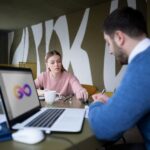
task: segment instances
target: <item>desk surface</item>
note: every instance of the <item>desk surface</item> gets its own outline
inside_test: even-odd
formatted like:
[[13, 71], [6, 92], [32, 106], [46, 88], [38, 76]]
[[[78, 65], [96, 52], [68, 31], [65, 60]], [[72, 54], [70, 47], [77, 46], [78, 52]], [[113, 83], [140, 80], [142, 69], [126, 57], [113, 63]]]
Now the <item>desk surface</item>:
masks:
[[97, 150], [101, 148], [102, 143], [99, 142], [92, 133], [89, 127], [87, 120], [85, 118], [82, 131], [79, 133], [52, 133], [48, 135], [46, 135], [46, 138], [40, 143], [33, 145], [28, 145], [26, 144], [13, 141], [9, 141], [0, 143], [1, 150], [2, 149], [21, 150], [41, 150], [39, 149], [46, 150], [85, 150], [83, 149], [90, 150]]
[[[82, 149], [91, 150], [96, 150], [94, 149], [100, 150], [101, 148], [102, 143], [96, 139], [91, 130], [88, 124], [87, 118], [86, 120], [85, 118], [81, 132], [77, 133], [62, 133], [54, 132], [50, 134], [47, 134], [45, 140], [40, 143], [33, 145], [29, 145], [13, 141], [11, 141], [1, 142], [0, 145], [1, 149], [22, 150], [42, 150], [40, 149], [47, 150], [84, 150]], [[55, 106], [64, 107], [80, 107], [80, 108], [84, 106], [80, 101], [76, 100], [73, 99], [71, 103], [69, 101], [63, 102], [58, 102], [53, 105], [55, 108]], [[41, 105], [45, 105], [44, 101], [43, 104]]]
[[50, 106], [55, 107], [59, 107], [74, 108], [84, 108], [85, 105], [80, 101], [78, 100], [74, 97], [71, 97], [73, 98], [66, 100], [68, 101], [61, 100], [55, 101], [52, 105], [46, 104], [46, 102], [45, 101], [41, 101], [42, 106], [48, 106], [52, 107]]

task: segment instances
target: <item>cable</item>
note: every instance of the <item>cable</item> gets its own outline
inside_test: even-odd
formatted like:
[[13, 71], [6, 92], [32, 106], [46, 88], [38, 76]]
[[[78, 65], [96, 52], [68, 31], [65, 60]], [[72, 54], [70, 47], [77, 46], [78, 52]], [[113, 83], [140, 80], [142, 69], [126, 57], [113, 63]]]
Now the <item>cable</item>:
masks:
[[50, 137], [57, 139], [63, 140], [67, 142], [72, 145], [73, 149], [75, 150], [79, 150], [79, 147], [73, 143], [70, 139], [63, 137], [52, 135]]

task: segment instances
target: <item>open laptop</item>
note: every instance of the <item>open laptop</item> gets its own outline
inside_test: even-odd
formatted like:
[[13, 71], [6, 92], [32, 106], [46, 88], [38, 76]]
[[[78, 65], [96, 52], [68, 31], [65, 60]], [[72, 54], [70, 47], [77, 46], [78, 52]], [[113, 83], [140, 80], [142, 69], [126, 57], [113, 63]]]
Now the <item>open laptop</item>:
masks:
[[[51, 131], [66, 132], [77, 132], [81, 131], [85, 113], [85, 109], [71, 108], [47, 108], [42, 107], [38, 98], [37, 90], [36, 90], [33, 78], [31, 69], [27, 68], [2, 67], [0, 67], [0, 89], [2, 100], [3, 105], [7, 120], [8, 126], [12, 129], [19, 129], [31, 127], [39, 128], [41, 130], [45, 131], [46, 133], [50, 133]], [[44, 115], [40, 113], [45, 113], [45, 111], [54, 111], [56, 115], [58, 115], [53, 121], [53, 117], [50, 121], [46, 121], [54, 115], [52, 114], [47, 118], [42, 119], [43, 122], [47, 122], [48, 126], [42, 125], [37, 125], [40, 119]], [[30, 123], [33, 119], [38, 118], [39, 114], [40, 116], [36, 124]], [[55, 123], [51, 123], [49, 126], [49, 122], [53, 122]]]

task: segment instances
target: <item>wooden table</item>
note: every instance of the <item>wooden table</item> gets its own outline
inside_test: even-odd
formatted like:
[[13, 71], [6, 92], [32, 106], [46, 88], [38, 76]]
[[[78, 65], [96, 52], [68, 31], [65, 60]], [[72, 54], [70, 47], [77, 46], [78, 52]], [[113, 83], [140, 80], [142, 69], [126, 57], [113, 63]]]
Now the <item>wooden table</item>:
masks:
[[45, 107], [43, 106], [56, 107], [61, 107], [65, 108], [63, 107], [68, 108], [83, 108], [86, 106], [79, 100], [78, 100], [74, 97], [72, 97], [72, 98], [65, 101], [64, 100], [60, 100], [56, 101], [51, 105], [47, 104], [45, 101], [41, 101], [42, 106]]

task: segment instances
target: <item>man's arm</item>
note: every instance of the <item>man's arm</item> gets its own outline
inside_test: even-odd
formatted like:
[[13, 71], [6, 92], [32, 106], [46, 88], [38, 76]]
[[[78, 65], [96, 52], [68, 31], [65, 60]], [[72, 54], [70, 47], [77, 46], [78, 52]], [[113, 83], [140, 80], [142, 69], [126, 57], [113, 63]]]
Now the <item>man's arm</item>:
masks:
[[144, 74], [143, 67], [137, 66], [136, 68], [135, 66], [128, 68], [128, 70], [125, 76], [120, 85], [113, 96], [105, 103], [102, 103], [98, 101], [90, 105], [89, 110], [89, 122], [92, 129], [98, 139], [104, 140], [108, 140], [110, 141], [118, 139], [121, 135], [124, 132], [135, 125], [136, 125], [139, 120], [149, 111], [150, 105], [149, 101], [150, 93], [149, 91], [150, 87], [150, 81], [146, 79]]

